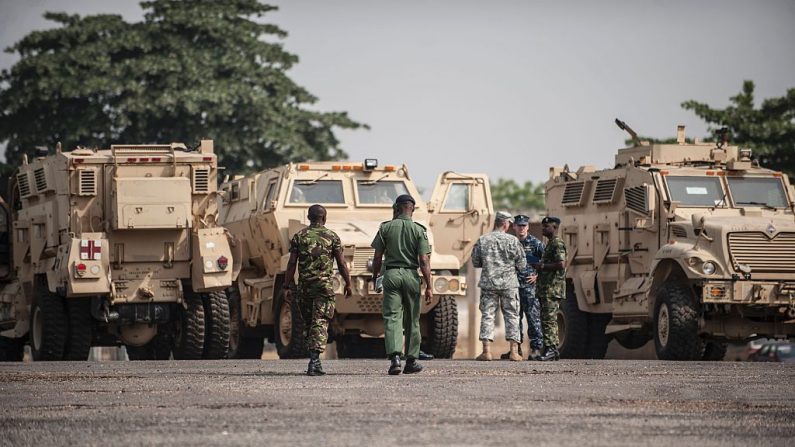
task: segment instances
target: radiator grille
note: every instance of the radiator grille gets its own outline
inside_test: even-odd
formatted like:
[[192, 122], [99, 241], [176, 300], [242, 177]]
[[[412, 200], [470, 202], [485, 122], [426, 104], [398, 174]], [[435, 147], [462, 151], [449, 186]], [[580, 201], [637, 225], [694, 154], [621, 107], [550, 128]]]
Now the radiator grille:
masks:
[[671, 234], [676, 237], [682, 238], [686, 238], [687, 237], [687, 233], [686, 229], [680, 226], [676, 225], [673, 225], [669, 228], [671, 228]]
[[594, 194], [593, 203], [598, 204], [608, 204], [613, 202], [617, 183], [617, 179], [603, 179], [598, 181], [597, 181]]
[[795, 233], [780, 233], [770, 240], [764, 232], [738, 232], [728, 234], [728, 240], [730, 255], [734, 265], [743, 264], [750, 266], [753, 272], [770, 273], [784, 272], [795, 273]]
[[78, 194], [82, 196], [89, 196], [96, 195], [97, 191], [96, 171], [92, 170], [79, 170], [79, 187]]
[[642, 186], [636, 186], [638, 187], [625, 188], [624, 192], [625, 200], [627, 208], [644, 215], [649, 215], [649, 207], [647, 193], [647, 189]]
[[374, 257], [374, 249], [361, 248], [356, 248], [353, 259], [353, 270], [362, 271], [366, 271], [368, 261]]
[[31, 195], [31, 191], [28, 173], [26, 172], [22, 172], [17, 175], [17, 181], [21, 197], [26, 198]]
[[577, 206], [581, 205], [584, 190], [585, 182], [572, 182], [566, 184], [563, 195], [562, 200], [562, 204], [565, 206]]
[[193, 192], [196, 194], [204, 194], [209, 193], [210, 172], [210, 168], [193, 168]]
[[37, 192], [42, 192], [47, 190], [47, 180], [45, 171], [43, 167], [35, 170], [34, 172], [34, 176], [36, 187]]

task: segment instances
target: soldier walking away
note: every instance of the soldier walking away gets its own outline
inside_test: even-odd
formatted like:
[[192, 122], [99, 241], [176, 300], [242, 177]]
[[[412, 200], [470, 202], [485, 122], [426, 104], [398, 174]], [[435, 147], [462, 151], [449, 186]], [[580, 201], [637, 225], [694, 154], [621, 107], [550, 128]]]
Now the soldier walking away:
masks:
[[513, 219], [509, 213], [501, 211], [496, 214], [495, 224], [493, 231], [480, 237], [473, 249], [472, 262], [474, 266], [483, 269], [479, 285], [481, 289], [480, 308], [482, 315], [480, 333], [479, 337], [483, 346], [483, 351], [476, 360], [492, 361], [491, 344], [493, 340], [494, 322], [497, 305], [501, 307], [504, 319], [506, 339], [510, 342], [509, 360], [521, 362], [522, 358], [518, 352], [520, 338], [519, 319], [518, 273], [526, 268], [526, 259], [524, 250], [517, 238], [506, 233]]
[[[527, 360], [538, 360], [543, 348], [543, 336], [541, 326], [540, 305], [536, 295], [536, 287], [537, 273], [530, 264], [540, 261], [544, 251], [544, 244], [534, 236], [529, 233], [529, 217], [525, 215], [516, 215], [514, 219], [514, 232], [522, 245], [526, 256], [527, 268], [518, 273], [520, 306], [519, 319], [520, 341], [518, 352], [522, 357], [522, 346], [523, 330], [522, 317], [527, 317], [529, 343], [531, 351]], [[500, 359], [509, 359], [510, 352], [501, 355]]]
[[395, 205], [398, 215], [395, 219], [382, 223], [371, 245], [375, 250], [373, 265], [373, 281], [376, 282], [382, 267], [382, 256], [384, 269], [383, 284], [383, 313], [385, 332], [385, 349], [390, 360], [389, 375], [396, 375], [401, 373], [400, 357], [403, 350], [405, 333], [406, 366], [401, 371], [406, 374], [417, 373], [424, 369], [417, 360], [419, 355], [421, 339], [419, 320], [421, 304], [420, 299], [420, 280], [417, 271], [419, 267], [426, 285], [425, 298], [429, 303], [432, 299], [432, 291], [429, 258], [430, 248], [425, 227], [412, 221], [416, 201], [409, 195], [404, 194], [396, 198]]
[[566, 249], [564, 242], [557, 235], [560, 219], [553, 217], [545, 217], [542, 221], [542, 234], [548, 239], [541, 261], [532, 265], [539, 273], [537, 284], [537, 294], [541, 309], [541, 320], [544, 343], [544, 351], [539, 360], [546, 361], [559, 360], [560, 356], [557, 347], [559, 343], [558, 336], [557, 316], [560, 302], [566, 295], [565, 275]]
[[347, 266], [342, 255], [341, 241], [336, 233], [325, 227], [327, 212], [323, 206], [316, 204], [309, 207], [308, 214], [310, 225], [294, 235], [290, 244], [290, 256], [285, 274], [283, 287], [285, 300], [289, 302], [292, 298], [291, 288], [297, 265], [299, 273], [297, 296], [300, 311], [305, 323], [306, 342], [310, 357], [307, 372], [309, 376], [325, 375], [319, 358], [321, 353], [325, 351], [328, 335], [328, 325], [335, 311], [335, 295], [332, 284], [333, 266], [336, 259], [339, 272], [345, 281], [344, 293], [345, 297], [351, 296], [351, 282]]

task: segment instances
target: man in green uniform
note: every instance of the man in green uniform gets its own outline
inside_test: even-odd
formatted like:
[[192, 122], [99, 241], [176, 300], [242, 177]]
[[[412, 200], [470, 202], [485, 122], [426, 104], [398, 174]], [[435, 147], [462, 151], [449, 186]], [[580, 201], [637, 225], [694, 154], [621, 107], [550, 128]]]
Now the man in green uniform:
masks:
[[383, 283], [383, 314], [385, 330], [385, 348], [390, 361], [389, 375], [401, 374], [400, 356], [403, 350], [405, 332], [406, 342], [406, 365], [401, 372], [408, 374], [420, 372], [423, 367], [418, 361], [421, 339], [419, 321], [421, 304], [420, 299], [420, 279], [416, 270], [420, 269], [426, 285], [425, 296], [426, 300], [432, 300], [431, 276], [428, 256], [431, 252], [425, 227], [411, 220], [415, 207], [415, 200], [410, 196], [405, 194], [398, 197], [395, 202], [399, 215], [393, 220], [382, 223], [371, 245], [375, 250], [373, 265], [373, 278], [375, 283], [381, 270], [383, 257], [384, 272]]
[[344, 295], [348, 298], [351, 294], [351, 282], [347, 266], [342, 255], [341, 241], [336, 233], [325, 227], [327, 213], [324, 207], [316, 204], [311, 206], [308, 211], [309, 226], [296, 233], [290, 243], [290, 256], [283, 283], [284, 297], [288, 303], [292, 298], [291, 287], [297, 264], [299, 273], [298, 286], [299, 308], [305, 324], [305, 339], [310, 356], [307, 375], [314, 376], [325, 374], [319, 358], [321, 353], [325, 351], [328, 335], [328, 324], [334, 313], [335, 305], [335, 295], [332, 284], [333, 266], [336, 259], [339, 272], [345, 282]]
[[559, 353], [557, 347], [559, 343], [558, 336], [557, 316], [560, 302], [566, 295], [565, 270], [566, 256], [566, 248], [564, 242], [557, 235], [560, 219], [553, 217], [545, 217], [542, 221], [542, 233], [548, 240], [541, 261], [532, 265], [538, 272], [537, 287], [536, 293], [541, 307], [541, 321], [544, 343], [544, 351], [539, 360], [546, 361], [559, 360]]

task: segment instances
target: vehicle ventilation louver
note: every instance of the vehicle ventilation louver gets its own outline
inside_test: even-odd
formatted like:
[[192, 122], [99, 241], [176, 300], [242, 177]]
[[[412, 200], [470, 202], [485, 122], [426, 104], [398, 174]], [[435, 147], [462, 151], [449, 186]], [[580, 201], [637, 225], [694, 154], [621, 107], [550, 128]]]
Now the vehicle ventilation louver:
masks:
[[562, 206], [579, 206], [582, 202], [582, 198], [585, 187], [585, 182], [572, 182], [566, 184], [562, 199]]
[[646, 188], [642, 186], [625, 188], [624, 193], [626, 207], [633, 211], [645, 215], [649, 215], [649, 201]]
[[22, 172], [17, 175], [17, 181], [19, 189], [20, 195], [22, 198], [26, 198], [31, 195], [31, 191], [29, 179], [27, 172]]
[[593, 203], [598, 204], [608, 204], [613, 203], [618, 179], [612, 178], [614, 179], [602, 179], [597, 181], [593, 199]]
[[47, 190], [47, 180], [45, 171], [43, 167], [34, 170], [34, 176], [36, 187], [36, 192], [42, 192]]
[[97, 194], [96, 171], [92, 170], [79, 170], [79, 187], [78, 194], [82, 196], [92, 196]]
[[676, 225], [673, 225], [669, 228], [671, 228], [671, 234], [676, 237], [681, 238], [685, 238], [687, 237], [687, 233], [686, 229], [680, 226]]
[[193, 192], [196, 194], [204, 194], [209, 193], [210, 177], [210, 168], [193, 168]]

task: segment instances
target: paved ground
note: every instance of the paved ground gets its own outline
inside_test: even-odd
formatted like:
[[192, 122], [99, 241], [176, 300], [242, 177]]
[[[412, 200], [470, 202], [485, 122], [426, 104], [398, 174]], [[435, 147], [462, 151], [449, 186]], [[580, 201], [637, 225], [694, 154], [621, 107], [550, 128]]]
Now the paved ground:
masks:
[[556, 363], [512, 362], [429, 361], [421, 375], [389, 377], [385, 373], [386, 361], [335, 360], [323, 362], [330, 374], [319, 379], [301, 375], [305, 361], [272, 361], [23, 363], [0, 365], [0, 445], [151, 445], [174, 444], [277, 445], [495, 445], [701, 445], [793, 445], [795, 441], [795, 365], [736, 363], [680, 363], [649, 361], [561, 361]]

